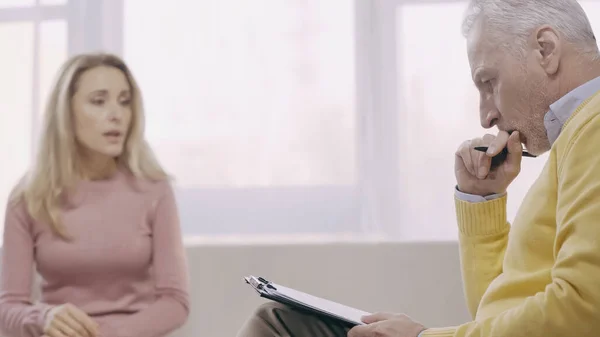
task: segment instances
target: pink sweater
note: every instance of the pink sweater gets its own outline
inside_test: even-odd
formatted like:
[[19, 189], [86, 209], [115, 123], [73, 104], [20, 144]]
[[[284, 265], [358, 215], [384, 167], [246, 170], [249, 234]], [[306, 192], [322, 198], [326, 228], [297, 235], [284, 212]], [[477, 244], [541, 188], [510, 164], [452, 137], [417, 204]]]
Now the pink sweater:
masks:
[[[122, 170], [107, 180], [82, 182], [63, 209], [62, 220], [69, 234], [75, 238], [72, 242], [66, 242], [52, 236], [49, 226], [32, 220], [22, 202], [8, 205], [3, 242], [0, 294], [0, 331], [4, 337], [40, 337], [43, 333], [44, 316], [52, 306], [70, 303], [80, 308], [100, 325], [100, 337], [162, 337], [180, 327], [187, 319], [189, 308], [187, 264], [183, 247], [176, 204], [170, 184], [166, 182], [151, 183], [134, 178]], [[31, 291], [34, 278], [34, 266], [42, 278], [40, 302], [32, 303]]]

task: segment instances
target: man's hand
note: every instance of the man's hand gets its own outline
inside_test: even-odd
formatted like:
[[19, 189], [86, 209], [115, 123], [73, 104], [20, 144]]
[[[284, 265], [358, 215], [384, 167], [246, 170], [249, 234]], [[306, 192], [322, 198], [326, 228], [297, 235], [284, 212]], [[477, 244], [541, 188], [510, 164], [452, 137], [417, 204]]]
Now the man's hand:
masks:
[[409, 317], [403, 314], [377, 313], [363, 317], [363, 322], [367, 324], [365, 325], [356, 326], [348, 332], [348, 337], [417, 337], [419, 333], [425, 329], [423, 325], [414, 321]]
[[[522, 146], [519, 136], [519, 132], [515, 131], [510, 135], [504, 131], [500, 131], [497, 136], [489, 135], [464, 142], [459, 148], [455, 155], [455, 173], [459, 190], [464, 193], [484, 196], [504, 193], [509, 185], [517, 176], [520, 172], [522, 155]], [[508, 149], [508, 155], [506, 161], [493, 171], [490, 171], [491, 162], [491, 158], [501, 152], [506, 146]], [[478, 146], [489, 146], [488, 153], [481, 152], [473, 149]]]

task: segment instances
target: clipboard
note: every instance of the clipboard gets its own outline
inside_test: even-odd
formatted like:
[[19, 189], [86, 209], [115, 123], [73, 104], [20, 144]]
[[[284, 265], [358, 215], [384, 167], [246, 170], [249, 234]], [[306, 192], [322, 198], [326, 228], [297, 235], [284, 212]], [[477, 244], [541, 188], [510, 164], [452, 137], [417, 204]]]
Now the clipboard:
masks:
[[273, 283], [261, 277], [249, 276], [244, 278], [245, 282], [255, 289], [261, 297], [309, 312], [309, 313], [329, 318], [352, 326], [364, 325], [360, 318], [371, 313], [364, 311], [321, 298], [290, 288]]

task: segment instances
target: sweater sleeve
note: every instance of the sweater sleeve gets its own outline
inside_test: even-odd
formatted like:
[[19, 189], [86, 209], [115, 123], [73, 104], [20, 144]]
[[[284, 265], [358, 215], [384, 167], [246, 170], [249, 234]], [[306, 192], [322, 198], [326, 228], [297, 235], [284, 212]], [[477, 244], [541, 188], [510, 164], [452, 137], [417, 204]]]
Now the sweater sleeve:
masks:
[[34, 242], [30, 219], [27, 214], [24, 202], [10, 203], [6, 210], [6, 216], [3, 237], [2, 260], [2, 270], [0, 274], [0, 329], [3, 335], [10, 337], [38, 337], [42, 335], [45, 316], [51, 306], [41, 303], [32, 303], [32, 288], [34, 276]]
[[426, 330], [421, 336], [487, 337], [555, 337], [569, 336], [588, 337], [596, 336], [600, 330], [600, 288], [597, 283], [600, 278], [600, 227], [597, 222], [600, 217], [600, 157], [596, 146], [600, 143], [600, 123], [589, 124], [572, 145], [570, 150], [559, 163], [558, 174], [558, 197], [556, 209], [557, 231], [555, 245], [555, 262], [551, 270], [552, 280], [543, 291], [527, 298], [519, 305], [496, 316], [468, 323], [455, 328]]
[[505, 194], [492, 200], [482, 202], [472, 203], [455, 196], [456, 211], [459, 229], [460, 257], [464, 291], [469, 311], [474, 319], [483, 295], [493, 280], [502, 273], [503, 261], [508, 239], [509, 225], [506, 220], [506, 206], [507, 198]]
[[153, 265], [156, 300], [152, 305], [134, 314], [117, 319], [107, 327], [101, 327], [101, 337], [157, 337], [167, 335], [183, 325], [189, 314], [189, 304], [187, 263], [179, 221], [177, 206], [171, 186], [165, 183], [165, 191], [157, 204], [154, 219], [152, 224], [153, 246]]

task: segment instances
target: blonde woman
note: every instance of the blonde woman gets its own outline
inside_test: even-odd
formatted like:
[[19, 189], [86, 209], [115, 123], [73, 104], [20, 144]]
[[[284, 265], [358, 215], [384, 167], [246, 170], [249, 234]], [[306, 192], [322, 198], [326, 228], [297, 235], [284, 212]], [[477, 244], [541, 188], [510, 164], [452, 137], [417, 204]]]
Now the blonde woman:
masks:
[[[185, 323], [189, 310], [187, 267], [179, 224], [176, 202], [167, 176], [154, 157], [144, 138], [144, 120], [141, 94], [127, 66], [117, 56], [104, 54], [88, 54], [72, 57], [61, 69], [48, 101], [39, 151], [30, 170], [14, 191], [7, 207], [3, 244], [0, 298], [0, 333], [6, 337], [159, 337], [167, 335]], [[34, 278], [34, 267], [42, 279], [40, 301], [32, 302], [31, 290]]]

